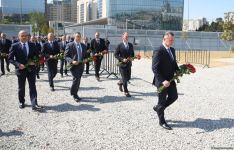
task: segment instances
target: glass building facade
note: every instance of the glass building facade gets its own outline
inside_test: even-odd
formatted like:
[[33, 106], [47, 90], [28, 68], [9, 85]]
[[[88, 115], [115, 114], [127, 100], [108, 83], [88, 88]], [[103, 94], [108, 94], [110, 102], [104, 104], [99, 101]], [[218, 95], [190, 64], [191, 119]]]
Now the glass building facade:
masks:
[[108, 24], [113, 25], [114, 25], [120, 28], [137, 29], [142, 29], [163, 30], [182, 30], [183, 17], [184, 1], [185, 0], [106, 0]]
[[8, 16], [14, 14], [28, 14], [32, 12], [40, 12], [45, 13], [45, 6], [46, 0], [0, 0], [0, 10], [4, 16], [6, 15]]

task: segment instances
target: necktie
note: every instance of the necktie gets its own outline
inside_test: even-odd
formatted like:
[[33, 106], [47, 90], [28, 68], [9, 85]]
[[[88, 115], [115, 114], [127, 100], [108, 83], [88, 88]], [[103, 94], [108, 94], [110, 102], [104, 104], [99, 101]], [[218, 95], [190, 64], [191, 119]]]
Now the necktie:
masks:
[[81, 49], [81, 45], [79, 44], [77, 44], [77, 49], [78, 61], [81, 61], [82, 55]]
[[24, 42], [23, 47], [23, 51], [26, 57], [27, 57], [27, 53], [26, 44]]
[[169, 54], [172, 61], [174, 60], [174, 58], [170, 49], [169, 47], [167, 50]]

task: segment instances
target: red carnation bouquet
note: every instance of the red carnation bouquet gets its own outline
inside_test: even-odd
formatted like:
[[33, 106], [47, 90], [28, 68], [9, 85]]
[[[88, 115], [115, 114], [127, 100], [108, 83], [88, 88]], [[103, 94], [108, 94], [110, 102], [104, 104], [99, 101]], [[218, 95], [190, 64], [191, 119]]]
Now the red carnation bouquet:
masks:
[[[184, 64], [180, 66], [179, 65], [179, 70], [177, 71], [176, 72], [173, 78], [169, 81], [170, 83], [175, 80], [178, 82], [176, 83], [180, 83], [179, 77], [181, 77], [185, 74], [195, 73], [196, 71], [195, 67], [193, 65], [189, 64]], [[165, 88], [166, 90], [166, 87], [162, 85], [162, 86], [159, 87], [158, 92], [159, 93], [161, 93]]]
[[[139, 53], [133, 57], [128, 57], [127, 59], [127, 63], [129, 61], [133, 61], [135, 59], [140, 60], [141, 59], [141, 55]], [[125, 62], [119, 62], [118, 61], [117, 66], [119, 66]]]

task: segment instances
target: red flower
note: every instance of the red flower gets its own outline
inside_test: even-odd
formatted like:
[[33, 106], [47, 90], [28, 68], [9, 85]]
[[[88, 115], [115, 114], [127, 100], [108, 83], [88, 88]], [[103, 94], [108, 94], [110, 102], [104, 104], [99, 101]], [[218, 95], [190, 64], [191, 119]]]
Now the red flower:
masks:
[[[179, 65], [179, 70], [177, 71], [176, 72], [173, 78], [169, 81], [170, 83], [175, 80], [177, 80], [177, 84], [178, 83], [180, 82], [179, 77], [179, 76], [181, 77], [185, 74], [195, 73], [196, 71], [195, 67], [193, 65], [189, 64], [184, 64], [180, 66]], [[158, 92], [159, 93], [160, 93], [165, 89], [167, 88], [163, 86], [163, 85], [159, 87]]]

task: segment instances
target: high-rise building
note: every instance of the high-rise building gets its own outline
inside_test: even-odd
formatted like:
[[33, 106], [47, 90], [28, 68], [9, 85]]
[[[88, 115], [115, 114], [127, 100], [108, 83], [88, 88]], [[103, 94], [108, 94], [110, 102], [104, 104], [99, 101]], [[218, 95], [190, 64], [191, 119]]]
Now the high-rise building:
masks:
[[46, 0], [0, 0], [0, 10], [1, 18], [2, 20], [5, 16], [20, 15], [18, 14], [23, 15], [28, 14], [32, 12], [38, 12], [45, 13]]
[[46, 15], [49, 21], [53, 21], [68, 22], [72, 22], [76, 23], [77, 21], [77, 0], [54, 0], [47, 4]]
[[[106, 24], [116, 26], [119, 28], [130, 28], [159, 29], [182, 30], [183, 16], [184, 0], [78, 0], [77, 4], [78, 18], [77, 23], [83, 23], [87, 24], [87, 22], [92, 22], [96, 24], [101, 23], [102, 25], [105, 21]], [[97, 21], [100, 20], [100, 22]]]
[[71, 17], [72, 19], [71, 14], [72, 14], [71, 11], [71, 0], [53, 0], [52, 3], [47, 4], [47, 12], [46, 10], [47, 14], [46, 15], [48, 20], [51, 21], [69, 22], [72, 22]]

